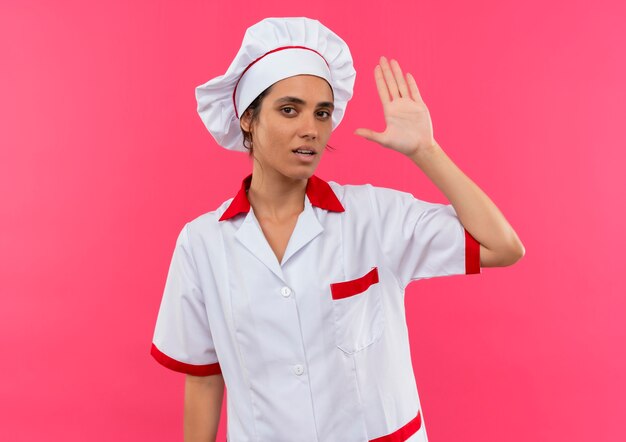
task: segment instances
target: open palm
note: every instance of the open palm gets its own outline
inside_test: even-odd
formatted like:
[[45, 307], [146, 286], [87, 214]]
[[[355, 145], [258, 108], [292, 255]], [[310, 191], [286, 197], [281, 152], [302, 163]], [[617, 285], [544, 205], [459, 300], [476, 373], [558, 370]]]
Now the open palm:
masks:
[[415, 80], [411, 74], [407, 72], [406, 81], [397, 60], [391, 59], [391, 66], [383, 55], [380, 60], [380, 64], [376, 66], [374, 73], [378, 92], [383, 106], [386, 128], [384, 132], [376, 132], [370, 129], [360, 128], [356, 130], [355, 134], [409, 156], [418, 152], [423, 148], [432, 146], [434, 142], [432, 124], [428, 109], [421, 97]]

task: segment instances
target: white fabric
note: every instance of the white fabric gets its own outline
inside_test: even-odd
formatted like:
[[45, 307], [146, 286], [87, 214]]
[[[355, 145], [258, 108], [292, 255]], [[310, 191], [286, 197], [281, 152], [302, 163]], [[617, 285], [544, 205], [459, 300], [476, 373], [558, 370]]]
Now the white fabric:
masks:
[[[356, 74], [348, 45], [337, 35], [318, 21], [304, 17], [287, 17], [285, 18], [267, 18], [248, 28], [244, 36], [241, 47], [225, 74], [214, 78], [196, 88], [197, 110], [205, 126], [219, 145], [230, 150], [245, 152], [239, 118], [254, 98], [274, 82], [299, 74], [308, 74], [320, 76], [329, 82], [333, 91], [335, 107], [332, 114], [332, 131], [336, 128], [343, 118], [348, 102], [352, 96]], [[289, 46], [302, 46], [309, 49], [287, 49], [271, 52]], [[236, 91], [237, 96], [233, 102], [233, 95]], [[243, 83], [243, 90], [239, 90]]]
[[[219, 364], [227, 387], [228, 442], [363, 442], [394, 432], [416, 416], [421, 407], [412, 366], [404, 306], [404, 288], [412, 280], [465, 273], [465, 231], [452, 206], [422, 201], [405, 192], [369, 185], [340, 185], [330, 180], [329, 185], [346, 211], [332, 212], [312, 205], [308, 196], [280, 264], [266, 240], [253, 211], [218, 222], [232, 200], [186, 224], [178, 237], [152, 342], [165, 354], [185, 364]], [[353, 280], [369, 272], [376, 267], [380, 279], [361, 294], [333, 300], [329, 284]], [[422, 428], [407, 440], [414, 442], [428, 442], [422, 411]]]
[[323, 58], [315, 52], [307, 49], [295, 48], [289, 48], [267, 54], [252, 65], [241, 78], [235, 92], [236, 111], [239, 116], [261, 92], [279, 80], [293, 76], [303, 74], [315, 75], [324, 79], [330, 84], [332, 84], [329, 68]]

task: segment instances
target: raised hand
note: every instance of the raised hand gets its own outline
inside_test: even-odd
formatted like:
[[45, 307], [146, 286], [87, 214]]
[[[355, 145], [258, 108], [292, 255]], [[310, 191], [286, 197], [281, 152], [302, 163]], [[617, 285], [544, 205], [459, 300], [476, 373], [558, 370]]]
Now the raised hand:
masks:
[[379, 64], [375, 67], [374, 75], [380, 99], [382, 103], [386, 125], [384, 132], [376, 132], [370, 129], [362, 128], [357, 129], [354, 133], [367, 139], [378, 143], [385, 147], [395, 150], [406, 155], [411, 156], [426, 148], [432, 147], [435, 143], [430, 115], [427, 107], [421, 97], [415, 80], [410, 73], [406, 73], [406, 81], [397, 60], [392, 59], [390, 64], [385, 57], [381, 56]]

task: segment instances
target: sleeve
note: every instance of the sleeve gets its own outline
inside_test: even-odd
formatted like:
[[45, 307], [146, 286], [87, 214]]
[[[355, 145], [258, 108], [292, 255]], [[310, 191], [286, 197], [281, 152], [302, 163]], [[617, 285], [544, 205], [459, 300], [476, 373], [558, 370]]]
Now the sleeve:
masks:
[[208, 320], [203, 294], [199, 286], [197, 270], [189, 246], [188, 225], [186, 224], [179, 234], [171, 261], [158, 314], [150, 354], [161, 364], [175, 371], [197, 376], [205, 376], [221, 373]]
[[461, 223], [452, 205], [427, 202], [415, 198], [412, 194], [382, 187], [369, 186], [370, 198], [374, 213], [374, 220], [378, 234], [382, 253], [387, 259], [400, 284], [404, 288], [413, 280], [430, 278], [440, 276], [467, 274], [480, 274], [480, 245]]

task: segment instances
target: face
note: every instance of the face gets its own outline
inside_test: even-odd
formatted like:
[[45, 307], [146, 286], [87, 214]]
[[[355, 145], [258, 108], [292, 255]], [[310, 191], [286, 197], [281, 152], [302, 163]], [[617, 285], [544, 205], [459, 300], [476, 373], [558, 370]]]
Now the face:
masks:
[[[267, 96], [263, 97], [259, 117], [252, 125], [252, 144], [255, 161], [253, 173], [256, 173], [257, 161], [261, 166], [258, 170], [265, 175], [276, 174], [293, 179], [308, 179], [314, 172], [321, 158], [332, 130], [333, 95], [329, 84], [322, 78], [311, 75], [298, 75], [275, 82]], [[249, 114], [245, 113], [240, 123], [244, 130], [250, 131]], [[296, 153], [296, 149], [309, 151], [314, 153]]]

